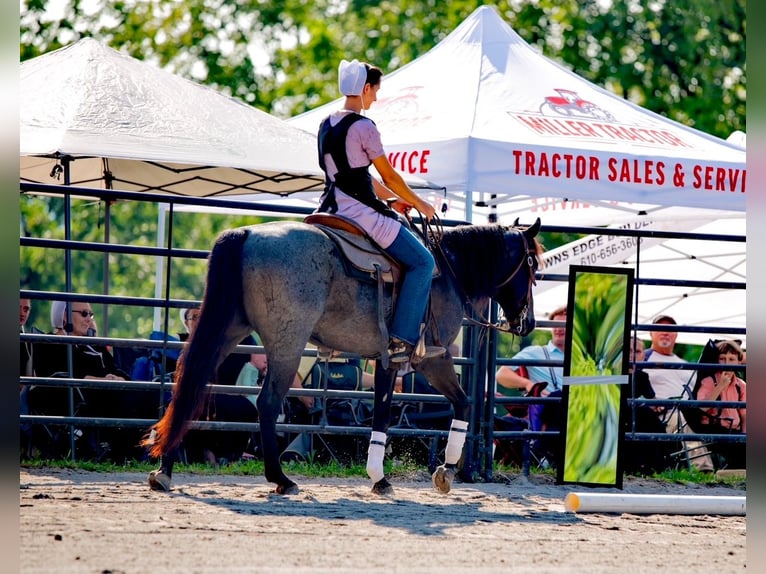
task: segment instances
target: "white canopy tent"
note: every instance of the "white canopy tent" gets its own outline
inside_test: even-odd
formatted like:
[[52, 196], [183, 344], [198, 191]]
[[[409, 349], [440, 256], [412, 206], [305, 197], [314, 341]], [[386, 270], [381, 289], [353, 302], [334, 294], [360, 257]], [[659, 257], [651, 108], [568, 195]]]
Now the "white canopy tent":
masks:
[[[480, 223], [493, 213], [495, 221], [531, 223], [538, 215], [545, 225], [583, 226], [606, 225], [744, 236], [745, 184], [746, 175], [744, 134], [734, 134], [726, 141], [687, 127], [631, 103], [587, 81], [538, 53], [518, 36], [490, 6], [476, 9], [465, 21], [433, 49], [402, 68], [384, 76], [377, 102], [365, 113], [378, 124], [388, 157], [398, 170], [423, 177], [447, 190], [448, 216]], [[640, 267], [641, 277], [745, 282], [745, 244], [715, 242], [644, 239]], [[638, 323], [648, 323], [660, 311], [675, 315], [680, 324], [745, 327], [745, 290], [699, 289], [640, 286], [638, 300]], [[598, 235], [547, 253], [549, 274], [568, 274], [569, 264], [635, 265], [635, 249], [616, 250], [605, 257], [597, 257], [602, 248], [585, 249], [590, 258], [571, 254]], [[540, 318], [566, 300], [567, 284], [541, 280], [535, 290], [536, 315]], [[295, 125], [315, 133], [323, 117], [341, 106], [342, 99], [288, 120]], [[678, 340], [703, 343], [707, 336], [681, 333]], [[442, 201], [437, 194], [430, 194], [435, 203]]]
[[[633, 238], [609, 234], [609, 229], [600, 235], [590, 235], [545, 253], [546, 265], [543, 272], [550, 275], [568, 274], [570, 265], [594, 265], [637, 269], [637, 275], [654, 279], [707, 281], [743, 285], [746, 281], [746, 243], [738, 241], [714, 241], [710, 239], [662, 239], [647, 237], [642, 239], [639, 252]], [[746, 328], [746, 290], [717, 286], [695, 287], [671, 285], [639, 285], [635, 293], [637, 317], [631, 316], [637, 324], [650, 324], [655, 316], [666, 314], [673, 316], [680, 325], [695, 327], [713, 327], [731, 329], [730, 333], [678, 332], [678, 342], [703, 344], [710, 338], [735, 338], [746, 340], [746, 335], [734, 331]], [[641, 221], [629, 226], [635, 229], [649, 228], [653, 230], [687, 232], [697, 235], [746, 236], [746, 222], [744, 216], [727, 219], [651, 222]], [[567, 301], [568, 284], [554, 281], [539, 281], [533, 290], [536, 315], [541, 318]], [[643, 338], [648, 333], [639, 333]]]
[[[385, 148], [393, 165], [404, 173], [416, 175], [446, 189], [451, 203], [464, 210], [466, 219], [475, 223], [474, 208], [490, 213], [494, 204], [499, 221], [512, 221], [518, 214], [535, 215], [529, 206], [558, 205], [563, 213], [568, 207], [579, 217], [570, 224], [586, 224], [580, 215], [597, 211], [631, 215], [633, 220], [662, 206], [671, 207], [675, 218], [680, 207], [745, 211], [745, 152], [736, 145], [679, 124], [625, 100], [593, 84], [538, 53], [510, 28], [492, 7], [481, 6], [434, 48], [410, 63], [384, 77], [377, 101], [366, 114], [379, 126]], [[341, 99], [288, 120], [293, 124], [315, 134], [323, 117], [341, 106]], [[601, 217], [600, 224], [612, 222]]]
[[[216, 197], [257, 193], [265, 198], [322, 189], [325, 180], [316, 160], [315, 136], [234, 99], [120, 53], [88, 38], [66, 47], [24, 62], [20, 65], [20, 181], [201, 197]], [[161, 298], [165, 261], [157, 258], [155, 297]], [[164, 246], [165, 211], [160, 205], [158, 246]], [[159, 329], [160, 308], [155, 309], [155, 329]]]
[[286, 194], [298, 191], [322, 189], [324, 179], [316, 160], [315, 136], [230, 97], [113, 50], [88, 37], [66, 47], [24, 62], [20, 65], [20, 181], [72, 185], [205, 197], [250, 193]]

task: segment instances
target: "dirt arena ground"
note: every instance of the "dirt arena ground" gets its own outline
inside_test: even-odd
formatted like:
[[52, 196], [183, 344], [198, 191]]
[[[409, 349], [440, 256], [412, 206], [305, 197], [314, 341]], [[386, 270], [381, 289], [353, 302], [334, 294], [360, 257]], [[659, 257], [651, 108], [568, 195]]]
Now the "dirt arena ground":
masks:
[[[145, 474], [127, 473], [104, 474], [63, 469], [20, 469], [20, 564], [22, 573], [155, 574], [182, 573], [337, 573], [512, 572], [516, 573], [581, 572], [590, 574], [624, 572], [743, 572], [746, 560], [746, 520], [745, 516], [595, 514], [566, 512], [563, 500], [569, 491], [620, 491], [555, 485], [549, 476], [509, 477], [505, 483], [455, 484], [449, 496], [435, 492], [427, 475], [394, 480], [395, 495], [387, 498], [372, 496], [368, 482], [360, 479], [325, 479], [294, 477], [302, 492], [288, 497], [276, 495], [262, 477], [176, 475], [171, 493], [149, 491]], [[688, 495], [745, 495], [745, 491], [734, 488], [670, 485], [647, 480], [628, 479], [622, 492]]]

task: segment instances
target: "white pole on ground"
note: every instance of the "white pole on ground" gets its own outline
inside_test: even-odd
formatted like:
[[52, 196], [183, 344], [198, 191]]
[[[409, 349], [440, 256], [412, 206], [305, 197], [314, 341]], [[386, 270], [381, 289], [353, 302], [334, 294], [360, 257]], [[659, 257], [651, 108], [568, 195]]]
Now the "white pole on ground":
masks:
[[574, 512], [649, 514], [677, 514], [700, 515], [704, 514], [719, 515], [746, 515], [746, 496], [693, 496], [638, 494], [603, 493], [568, 493], [565, 498], [565, 507], [567, 511]]

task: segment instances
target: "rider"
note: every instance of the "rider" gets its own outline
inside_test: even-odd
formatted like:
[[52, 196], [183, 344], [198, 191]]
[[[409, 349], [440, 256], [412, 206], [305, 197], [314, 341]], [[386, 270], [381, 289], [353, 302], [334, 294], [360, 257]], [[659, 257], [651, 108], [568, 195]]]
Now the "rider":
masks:
[[[382, 75], [381, 69], [355, 60], [350, 61], [342, 60], [339, 66], [339, 85], [341, 93], [346, 96], [343, 108], [332, 113], [321, 123], [318, 135], [319, 163], [326, 176], [325, 190], [318, 211], [338, 214], [354, 220], [388, 254], [402, 265], [404, 273], [398, 304], [395, 309], [388, 348], [389, 362], [400, 363], [408, 361], [420, 336], [420, 325], [424, 318], [435, 262], [430, 252], [407, 227], [400, 222], [394, 209], [406, 214], [413, 205], [429, 222], [435, 213], [434, 207], [416, 195], [390, 163], [384, 152], [379, 131], [374, 122], [360, 114], [376, 101]], [[374, 165], [384, 182], [372, 178], [368, 170], [370, 164]], [[443, 354], [444, 348], [428, 348], [428, 355]]]

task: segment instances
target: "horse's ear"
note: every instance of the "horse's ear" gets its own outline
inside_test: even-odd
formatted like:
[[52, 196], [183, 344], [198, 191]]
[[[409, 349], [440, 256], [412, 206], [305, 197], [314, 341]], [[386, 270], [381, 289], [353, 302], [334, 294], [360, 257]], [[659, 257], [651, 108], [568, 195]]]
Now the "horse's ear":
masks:
[[538, 217], [533, 225], [528, 228], [522, 232], [528, 240], [530, 240], [537, 236], [540, 230], [541, 225], [541, 221], [539, 217]]
[[519, 227], [519, 217], [517, 217], [512, 225], [513, 228], [515, 228]]

